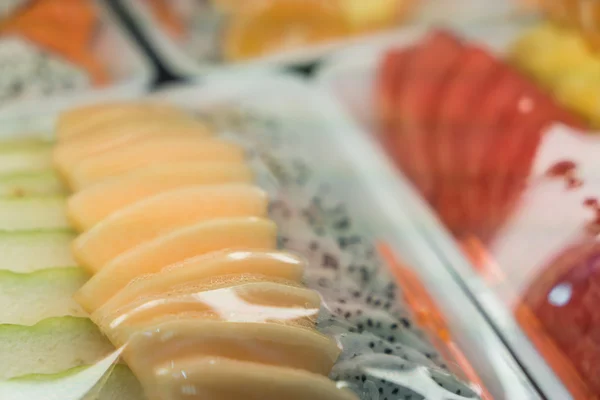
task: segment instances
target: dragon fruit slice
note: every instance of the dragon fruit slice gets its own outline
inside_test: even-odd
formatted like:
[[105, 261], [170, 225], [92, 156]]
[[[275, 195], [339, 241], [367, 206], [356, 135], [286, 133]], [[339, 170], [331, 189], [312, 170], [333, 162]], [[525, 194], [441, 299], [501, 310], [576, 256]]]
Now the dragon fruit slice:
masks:
[[83, 70], [68, 62], [38, 48], [33, 44], [23, 39], [15, 37], [0, 38], [0, 68], [3, 78], [0, 82], [0, 104], [10, 101], [37, 97], [62, 92], [86, 88], [91, 85], [89, 78]]
[[[477, 394], [467, 386], [455, 380], [451, 375], [438, 370], [427, 368], [391, 355], [383, 354], [366, 354], [355, 358], [337, 363], [334, 367], [330, 377], [338, 382], [343, 383], [357, 394], [361, 400], [394, 400], [398, 399], [411, 400], [464, 400], [470, 398], [478, 398]], [[422, 390], [426, 387], [426, 393]]]
[[[436, 394], [445, 393], [440, 399], [454, 399], [452, 393], [472, 393], [468, 386], [448, 378], [445, 363], [417, 326], [413, 325], [411, 312], [405, 308], [393, 278], [362, 229], [356, 223], [345, 203], [336, 198], [329, 185], [320, 179], [308, 161], [299, 156], [296, 148], [283, 138], [289, 128], [277, 120], [265, 118], [260, 113], [245, 112], [244, 108], [213, 114], [211, 121], [230, 138], [248, 148], [252, 165], [258, 173], [258, 181], [272, 196], [269, 215], [280, 227], [279, 246], [300, 254], [307, 259], [308, 265], [304, 279], [305, 285], [319, 291], [324, 300], [317, 322], [317, 328], [322, 332], [336, 338], [342, 347], [342, 353], [331, 377], [357, 393], [365, 400], [400, 399], [430, 399], [423, 392], [426, 388]], [[364, 369], [377, 366], [384, 368], [390, 364], [398, 371], [409, 371], [422, 368], [428, 378], [415, 385], [377, 379], [370, 382]]]

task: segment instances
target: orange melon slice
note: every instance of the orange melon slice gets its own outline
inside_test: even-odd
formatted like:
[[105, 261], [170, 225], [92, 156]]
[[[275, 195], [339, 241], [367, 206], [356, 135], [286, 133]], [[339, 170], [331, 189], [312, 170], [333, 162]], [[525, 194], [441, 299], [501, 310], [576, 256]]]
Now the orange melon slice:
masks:
[[183, 119], [191, 119], [192, 117], [183, 110], [168, 104], [136, 102], [119, 102], [115, 103], [93, 105], [77, 108], [61, 113], [58, 119], [56, 133], [57, 141], [61, 142], [75, 138], [81, 135], [90, 134], [95, 130], [110, 126], [114, 126], [121, 122], [133, 119], [144, 120], [155, 120], [166, 117], [179, 117]]
[[165, 292], [173, 290], [185, 283], [203, 282], [210, 278], [229, 275], [257, 275], [299, 283], [301, 282], [306, 262], [297, 256], [290, 253], [275, 251], [242, 250], [234, 251], [224, 250], [190, 258], [166, 267], [156, 273], [141, 277], [132, 282], [117, 293], [96, 312], [105, 313], [122, 307], [138, 298], [155, 296]]
[[162, 136], [209, 136], [213, 133], [202, 123], [195, 121], [182, 120], [170, 117], [157, 120], [135, 120], [115, 126], [111, 126], [97, 130], [93, 135], [83, 135], [79, 138], [57, 144], [54, 149], [53, 154], [54, 165], [62, 175], [66, 175], [68, 171], [73, 169], [82, 161], [91, 156], [109, 151], [124, 145], [140, 141], [147, 137]]
[[359, 400], [356, 396], [347, 390], [338, 388], [336, 383], [325, 377], [301, 370], [215, 357], [185, 357], [156, 367], [152, 374], [138, 376], [147, 386], [150, 399], [193, 400], [201, 400], [205, 399], [220, 400], [246, 399], [277, 400], [283, 399], [290, 400]]
[[94, 273], [122, 253], [152, 239], [182, 227], [192, 225], [206, 220], [231, 217], [263, 217], [267, 215], [268, 207], [268, 198], [265, 192], [257, 187], [247, 184], [223, 184], [219, 185], [197, 185], [175, 189], [140, 201], [114, 213], [77, 238], [74, 242], [72, 248], [75, 259], [82, 266]]
[[[136, 375], [151, 373], [154, 368], [169, 361], [191, 356], [206, 357], [220, 357], [243, 361], [255, 362], [268, 365], [300, 369], [318, 374], [328, 375], [339, 355], [340, 349], [334, 340], [311, 329], [270, 323], [228, 322], [197, 319], [176, 319], [149, 326], [128, 338], [125, 359]], [[125, 344], [116, 342], [117, 347]]]
[[268, 281], [269, 277], [257, 275], [237, 275], [222, 278], [216, 281], [208, 281], [191, 284], [153, 296], [139, 298], [123, 307], [113, 310], [102, 307], [92, 314], [91, 318], [107, 336], [126, 338], [129, 333], [141, 326], [145, 326], [167, 316], [176, 316], [180, 318], [187, 316], [202, 319], [238, 322], [275, 322], [290, 325], [295, 325], [313, 328], [320, 308], [321, 298], [317, 292], [305, 288], [292, 286], [284, 283]]
[[133, 280], [144, 275], [158, 272], [164, 267], [189, 258], [219, 250], [234, 249], [259, 249], [263, 250], [276, 249], [277, 226], [271, 221], [264, 219], [252, 217], [209, 220], [168, 233], [134, 248], [120, 255], [100, 270], [75, 294], [74, 298], [89, 314], [101, 306]]
[[240, 164], [194, 161], [188, 162], [175, 162], [156, 165], [122, 175], [88, 187], [70, 197], [68, 201], [68, 214], [71, 221], [78, 230], [88, 230], [112, 213], [145, 198], [174, 189], [174, 188], [194, 185], [226, 183], [249, 183], [253, 181], [254, 177], [252, 170], [246, 165]]
[[74, 190], [79, 190], [94, 183], [132, 171], [161, 163], [177, 161], [195, 161], [241, 163], [244, 159], [244, 151], [242, 147], [236, 144], [213, 138], [191, 137], [156, 137], [147, 139], [140, 143], [136, 143], [116, 149], [110, 152], [99, 154], [80, 163], [68, 176], [68, 182]]

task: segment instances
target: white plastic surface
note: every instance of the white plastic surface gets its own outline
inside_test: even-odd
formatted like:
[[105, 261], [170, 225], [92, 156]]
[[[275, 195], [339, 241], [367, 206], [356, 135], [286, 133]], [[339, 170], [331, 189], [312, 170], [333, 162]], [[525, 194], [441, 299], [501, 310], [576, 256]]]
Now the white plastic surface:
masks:
[[[347, 199], [353, 212], [371, 235], [386, 241], [413, 266], [448, 320], [449, 327], [456, 341], [480, 376], [487, 388], [497, 400], [536, 399], [540, 398], [508, 350], [459, 284], [447, 266], [447, 256], [437, 254], [423, 236], [423, 228], [427, 227], [438, 236], [445, 237], [406, 182], [398, 176], [376, 147], [345, 114], [336, 102], [326, 94], [297, 78], [281, 75], [254, 79], [228, 78], [211, 79], [203, 86], [176, 87], [164, 90], [152, 96], [189, 107], [192, 103], [198, 109], [223, 102], [238, 101], [251, 101], [253, 106], [279, 112], [301, 120], [318, 121], [322, 129], [306, 131], [303, 137], [289, 138], [299, 145], [299, 152], [312, 152], [314, 160], [320, 160], [319, 169], [330, 175], [339, 198]], [[414, 219], [415, 212], [423, 216], [423, 220]]]
[[[137, 97], [146, 92], [155, 76], [154, 68], [139, 48], [133, 38], [104, 0], [96, 0], [95, 2], [99, 10], [101, 25], [94, 39], [94, 52], [107, 66], [112, 79], [106, 86], [68, 94], [59, 94], [37, 99], [10, 102], [0, 107], [0, 118], [8, 118], [15, 124], [22, 124], [23, 128], [15, 128], [15, 130], [29, 130], [28, 124], [51, 126], [53, 116], [59, 111], [73, 106], [109, 100], [125, 99]], [[31, 115], [44, 115], [50, 120], [42, 124], [39, 118], [32, 120]]]
[[[238, 72], [259, 72], [284, 66], [314, 62], [332, 52], [341, 48], [380, 40], [408, 29], [404, 26], [379, 34], [375, 34], [316, 45], [259, 58], [251, 61], [233, 64], [202, 64], [186, 54], [184, 50], [177, 45], [161, 27], [143, 0], [119, 0], [137, 24], [165, 66], [174, 74], [186, 77], [196, 77], [208, 74], [216, 74]], [[452, 24], [486, 20], [510, 15], [516, 8], [515, 4], [517, 0], [505, 1], [483, 0], [423, 0], [424, 6], [417, 11], [414, 23], [421, 24], [439, 23]]]
[[[333, 56], [324, 64], [317, 77], [317, 85], [334, 97], [347, 113], [353, 116], [362, 128], [361, 138], [353, 138], [356, 142], [354, 151], [356, 158], [373, 157], [373, 163], [379, 163], [381, 171], [385, 171], [387, 188], [382, 189], [390, 199], [390, 203], [402, 204], [417, 230], [420, 237], [435, 249], [441, 263], [457, 275], [487, 315], [523, 366], [548, 399], [565, 400], [572, 398], [566, 389], [534, 347], [518, 325], [505, 305], [487, 286], [456, 245], [450, 234], [446, 231], [433, 213], [407, 181], [388, 160], [381, 147], [368, 134], [374, 131], [373, 89], [376, 71], [380, 59], [391, 46], [409, 45], [422, 36], [423, 31], [412, 31], [360, 46], [347, 49]], [[487, 46], [501, 54], [508, 44], [523, 27], [518, 25], [503, 25], [464, 30], [457, 33]], [[530, 397], [506, 396], [498, 398], [518, 399]], [[373, 151], [377, 156], [370, 156]]]

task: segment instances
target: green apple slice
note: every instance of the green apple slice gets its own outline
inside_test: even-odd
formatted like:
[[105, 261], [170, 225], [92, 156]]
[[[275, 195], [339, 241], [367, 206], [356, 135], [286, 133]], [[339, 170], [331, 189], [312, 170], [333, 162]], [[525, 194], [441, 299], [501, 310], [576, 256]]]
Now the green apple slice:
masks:
[[0, 254], [2, 254], [0, 261], [0, 270], [5, 270], [20, 273], [27, 273], [49, 268], [64, 267], [72, 267], [77, 265], [72, 255], [70, 247], [75, 235], [72, 231], [65, 229], [57, 229], [55, 230], [9, 231], [0, 231]]
[[86, 271], [78, 267], [69, 267], [43, 270], [27, 274], [21, 274], [8, 271], [0, 271], [0, 316], [0, 323], [8, 324], [32, 325], [46, 318], [66, 316], [86, 316], [86, 314], [76, 302], [72, 299], [72, 295], [82, 286], [89, 277]]
[[45, 171], [7, 174], [8, 175], [0, 175], [0, 197], [17, 197], [61, 194], [66, 192], [66, 189], [56, 174], [50, 170]]
[[[83, 387], [93, 385], [96, 381], [88, 379], [82, 375], [95, 367], [84, 366], [71, 369], [55, 374], [33, 374], [15, 378], [0, 384], [0, 399], [3, 394], [11, 395], [11, 400], [31, 399], [31, 393], [44, 393], [44, 396], [51, 396], [55, 393], [59, 393], [59, 389], [64, 389], [67, 383], [72, 384], [74, 380], [81, 383]], [[146, 400], [143, 390], [139, 382], [126, 365], [118, 364], [112, 368], [107, 377], [100, 380], [90, 392], [90, 400], [114, 400], [118, 399], [129, 400]], [[66, 400], [62, 396], [59, 400]], [[70, 389], [74, 386], [66, 386]], [[72, 400], [81, 400], [77, 398]]]
[[27, 326], [8, 324], [0, 325], [0, 381], [28, 374], [53, 374], [83, 365], [91, 365], [113, 352], [114, 348], [89, 319], [76, 317], [60, 317], [46, 319], [32, 326]]
[[0, 230], [29, 230], [38, 229], [69, 228], [70, 224], [66, 215], [66, 204], [65, 197], [61, 196], [42, 196], [38, 197], [12, 198], [0, 198]]

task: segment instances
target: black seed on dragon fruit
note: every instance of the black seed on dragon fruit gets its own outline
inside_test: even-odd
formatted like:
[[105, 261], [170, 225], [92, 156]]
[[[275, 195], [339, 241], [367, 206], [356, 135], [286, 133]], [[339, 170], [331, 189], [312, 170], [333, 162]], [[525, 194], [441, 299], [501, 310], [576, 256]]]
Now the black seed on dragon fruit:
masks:
[[338, 385], [347, 387], [352, 390], [363, 400], [456, 400], [475, 399], [479, 397], [465, 384], [455, 381], [450, 386], [446, 387], [435, 382], [433, 375], [439, 380], [439, 376], [449, 377], [450, 375], [441, 371], [407, 362], [396, 356], [384, 354], [367, 354], [337, 363], [330, 374], [331, 379], [338, 381]]
[[322, 306], [317, 321], [317, 328], [321, 331], [329, 334], [352, 333], [360, 333], [367, 332], [375, 335], [392, 343], [400, 343], [418, 350], [440, 367], [446, 368], [445, 364], [435, 349], [429, 343], [422, 332], [407, 318], [397, 319], [385, 311], [370, 309], [359, 303], [350, 303], [330, 302]]

